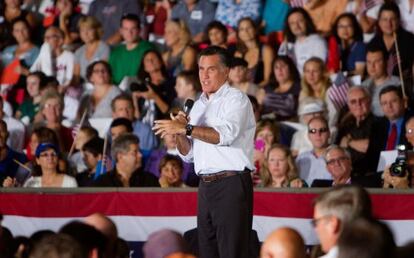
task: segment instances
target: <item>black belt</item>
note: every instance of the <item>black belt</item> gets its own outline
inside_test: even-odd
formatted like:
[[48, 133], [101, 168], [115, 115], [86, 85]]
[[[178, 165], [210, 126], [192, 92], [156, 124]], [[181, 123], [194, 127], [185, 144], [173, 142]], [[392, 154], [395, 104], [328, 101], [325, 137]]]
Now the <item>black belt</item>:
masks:
[[245, 170], [241, 171], [223, 171], [211, 174], [203, 174], [199, 175], [200, 178], [203, 182], [208, 183], [212, 182], [225, 178], [246, 173], [250, 173], [251, 172], [250, 170], [246, 168]]

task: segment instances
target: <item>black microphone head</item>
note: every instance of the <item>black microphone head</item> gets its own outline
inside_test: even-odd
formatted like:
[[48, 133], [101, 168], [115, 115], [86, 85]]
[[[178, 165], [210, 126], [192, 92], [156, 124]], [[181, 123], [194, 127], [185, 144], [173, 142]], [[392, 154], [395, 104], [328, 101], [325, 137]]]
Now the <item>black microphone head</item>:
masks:
[[194, 100], [190, 99], [188, 99], [185, 101], [184, 108], [184, 112], [188, 115], [190, 112], [194, 104]]

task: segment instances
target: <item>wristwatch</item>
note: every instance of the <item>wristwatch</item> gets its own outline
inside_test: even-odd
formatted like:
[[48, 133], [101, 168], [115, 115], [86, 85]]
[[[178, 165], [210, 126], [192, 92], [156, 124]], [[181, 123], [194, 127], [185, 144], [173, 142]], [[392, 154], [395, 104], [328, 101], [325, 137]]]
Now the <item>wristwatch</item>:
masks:
[[193, 125], [189, 124], [187, 124], [185, 128], [186, 130], [186, 134], [187, 136], [191, 136], [193, 129]]

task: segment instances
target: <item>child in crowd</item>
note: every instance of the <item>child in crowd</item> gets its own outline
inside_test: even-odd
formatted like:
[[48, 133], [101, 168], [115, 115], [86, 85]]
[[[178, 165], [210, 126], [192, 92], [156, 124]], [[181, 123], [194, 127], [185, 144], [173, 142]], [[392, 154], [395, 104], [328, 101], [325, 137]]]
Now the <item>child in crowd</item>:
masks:
[[183, 163], [181, 159], [177, 156], [168, 154], [161, 159], [159, 166], [160, 177], [159, 178], [159, 182], [162, 188], [171, 187], [186, 187], [186, 186], [182, 180], [183, 168]]
[[242, 58], [234, 57], [230, 65], [229, 80], [230, 85], [242, 91], [248, 95], [250, 95], [256, 97], [258, 90], [259, 89], [257, 85], [249, 81], [248, 74], [248, 63]]
[[196, 73], [192, 71], [183, 71], [178, 74], [176, 81], [175, 89], [177, 96], [174, 101], [172, 107], [172, 112], [182, 110], [184, 106], [185, 101], [188, 99], [197, 100], [200, 95], [201, 87], [199, 79]]
[[86, 167], [87, 168], [75, 176], [78, 183], [78, 186], [83, 187], [87, 187], [93, 185], [95, 173], [99, 162], [102, 158], [103, 149], [104, 145], [104, 140], [98, 137], [94, 137], [88, 141], [83, 145], [81, 150], [83, 161]]
[[92, 127], [88, 126], [82, 126], [79, 130], [74, 140], [74, 147], [77, 152], [73, 154], [69, 157], [69, 162], [70, 160], [71, 164], [75, 169], [77, 173], [84, 171], [87, 167], [82, 156], [81, 151], [82, 148], [84, 144], [93, 138], [98, 137], [98, 133], [96, 129]]

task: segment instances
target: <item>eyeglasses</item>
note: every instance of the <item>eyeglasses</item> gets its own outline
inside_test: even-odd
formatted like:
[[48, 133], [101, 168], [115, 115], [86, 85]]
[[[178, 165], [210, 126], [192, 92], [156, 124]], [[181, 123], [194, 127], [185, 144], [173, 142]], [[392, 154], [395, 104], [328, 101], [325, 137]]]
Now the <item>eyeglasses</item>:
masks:
[[43, 153], [39, 155], [40, 157], [44, 158], [49, 157], [53, 158], [57, 157], [57, 154], [53, 152], [54, 153]]
[[349, 102], [350, 105], [355, 105], [359, 104], [360, 105], [367, 102], [368, 98], [366, 97], [362, 98], [356, 99], [350, 99]]
[[318, 129], [314, 128], [308, 130], [308, 133], [313, 134], [320, 133], [324, 133], [328, 132], [329, 129], [326, 127], [322, 128]]
[[313, 227], [317, 227], [317, 226], [320, 221], [329, 217], [331, 217], [331, 215], [327, 215], [323, 216], [319, 218], [312, 219], [310, 222]]
[[342, 162], [348, 160], [349, 160], [349, 158], [345, 156], [340, 156], [342, 157], [339, 157], [335, 159], [331, 159], [327, 161], [326, 160], [327, 165], [332, 165], [337, 163], [338, 162]]

